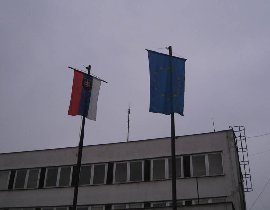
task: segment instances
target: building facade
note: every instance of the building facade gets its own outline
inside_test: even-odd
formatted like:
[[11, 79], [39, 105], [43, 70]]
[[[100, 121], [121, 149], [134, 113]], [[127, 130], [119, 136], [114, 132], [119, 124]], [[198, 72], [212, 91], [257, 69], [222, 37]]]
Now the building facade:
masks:
[[[134, 209], [139, 208], [148, 209], [152, 208], [159, 209], [169, 209], [171, 205], [171, 153], [170, 138], [155, 139], [88, 146], [84, 146], [82, 161], [78, 199], [78, 210], [101, 210]], [[221, 210], [245, 210], [245, 200], [238, 154], [233, 130], [226, 130], [217, 132], [176, 137], [176, 165], [177, 187], [177, 201], [179, 209], [198, 210], [210, 209]], [[69, 148], [54, 149], [0, 154], [0, 209], [14, 209], [65, 210], [72, 206], [74, 185], [74, 171], [77, 158], [77, 147]]]

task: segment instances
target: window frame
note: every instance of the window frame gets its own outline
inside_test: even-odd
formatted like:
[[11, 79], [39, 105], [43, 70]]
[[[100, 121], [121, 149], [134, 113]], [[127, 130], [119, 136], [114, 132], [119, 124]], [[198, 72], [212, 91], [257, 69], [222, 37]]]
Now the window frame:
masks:
[[[133, 160], [129, 161], [124, 161], [118, 162], [114, 162], [113, 167], [113, 184], [131, 183], [142, 182], [144, 181], [144, 160]], [[141, 164], [141, 171], [142, 175], [141, 173], [142, 179], [139, 181], [131, 181], [130, 178], [131, 170], [129, 169], [131, 169], [130, 165], [131, 163], [135, 163], [136, 162], [140, 162]], [[127, 165], [127, 176], [126, 181], [122, 182], [116, 182], [116, 166], [117, 164], [121, 164], [122, 163], [126, 163]]]
[[[73, 170], [73, 166], [55, 166], [51, 167], [46, 167], [46, 169], [44, 181], [44, 188], [52, 188], [61, 187], [59, 188], [65, 187], [69, 187], [71, 186], [72, 178]], [[70, 169], [69, 181], [69, 185], [67, 186], [59, 186], [60, 176], [62, 168], [66, 168], [69, 167]], [[47, 184], [48, 169], [52, 169], [53, 168], [57, 168], [57, 170], [56, 185], [54, 186], [49, 186], [45, 185]]]
[[[12, 189], [16, 190], [25, 189], [37, 189], [38, 187], [38, 186], [40, 179], [41, 168], [31, 168], [29, 169], [16, 169], [15, 174], [14, 180], [13, 184]], [[27, 187], [28, 184], [29, 174], [31, 170], [38, 170], [38, 176], [37, 183], [36, 187], [30, 188]], [[15, 188], [16, 182], [18, 171], [22, 171], [20, 170], [26, 170], [26, 174], [25, 176], [23, 188]], [[10, 172], [9, 174], [9, 180], [10, 178]]]
[[[94, 164], [91, 164], [91, 176], [90, 185], [105, 185], [107, 180], [108, 164], [109, 163], [98, 163]], [[104, 174], [104, 178], [103, 183], [94, 184], [93, 182], [94, 182], [95, 169], [94, 171], [95, 166], [99, 166], [97, 165], [104, 165], [105, 167]]]
[[[202, 153], [198, 154], [190, 155], [191, 159], [190, 164], [191, 177], [202, 177], [217, 176], [224, 175], [224, 162], [223, 153], [222, 151], [218, 151], [216, 152]], [[210, 171], [209, 168], [210, 170], [209, 166], [210, 168], [209, 161], [209, 155], [211, 154], [220, 154], [221, 160], [222, 173], [221, 174], [211, 175], [210, 176]], [[204, 155], [205, 157], [205, 166], [206, 174], [201, 176], [194, 176], [193, 165], [193, 157], [196, 156], [201, 156]]]
[[115, 210], [121, 210], [117, 208], [115, 208], [115, 206], [120, 205], [126, 206], [125, 207], [125, 209], [133, 209], [129, 206], [132, 204], [141, 204], [141, 207], [135, 209], [144, 209], [144, 203], [143, 202], [139, 202], [135, 203], [137, 202], [134, 202], [130, 203], [126, 203], [112, 204], [112, 208], [110, 209]]
[[[169, 173], [168, 158], [166, 157], [160, 157], [162, 158], [157, 158], [151, 159], [151, 165], [150, 176], [150, 180], [153, 181], [159, 181], [168, 179]], [[154, 173], [153, 168], [154, 170], [154, 166], [153, 162], [156, 160], [164, 160], [165, 162], [165, 166], [164, 171], [165, 169], [164, 178], [162, 179], [153, 179], [153, 175]]]
[[[184, 171], [183, 160], [183, 156], [181, 156], [179, 155], [175, 157], [175, 159], [180, 159], [181, 164], [180, 173], [180, 177], [177, 177], [176, 175], [176, 179], [184, 178]], [[167, 179], [171, 179], [173, 178], [168, 175], [170, 175], [169, 172], [169, 166], [170, 168], [169, 164], [170, 165], [169, 161], [171, 158], [172, 157], [168, 157], [167, 160], [167, 166], [168, 164], [167, 168], [168, 172], [167, 172], [168, 174]], [[177, 164], [176, 167], [177, 169]]]
[[9, 183], [11, 174], [11, 171], [9, 170], [1, 170], [0, 173], [3, 172], [8, 172], [8, 176], [6, 181], [4, 189], [1, 189], [0, 187], [0, 191], [7, 190], [8, 190]]
[[[133, 160], [128, 162], [128, 166], [127, 170], [128, 168], [128, 174], [127, 172], [128, 176], [128, 182], [132, 183], [137, 182], [143, 182], [144, 180], [144, 160]], [[129, 169], [131, 169], [130, 165], [131, 163], [135, 163], [136, 162], [140, 162], [141, 164], [141, 175], [142, 179], [138, 181], [131, 181], [130, 178], [131, 170]]]
[[[223, 152], [221, 151], [217, 152], [215, 152], [207, 153], [207, 162], [208, 166], [207, 164], [208, 168], [208, 176], [217, 176], [224, 175], [224, 163]], [[220, 154], [221, 160], [222, 173], [220, 174], [210, 175], [210, 167], [208, 155], [210, 154]]]
[[[189, 156], [191, 157], [190, 165], [191, 177], [201, 177], [210, 176], [208, 175], [209, 173], [209, 169], [208, 158], [208, 154], [206, 153], [200, 153], [202, 154], [197, 154]], [[204, 161], [205, 171], [205, 175], [198, 176], [194, 176], [193, 160], [194, 159], [192, 158], [197, 156], [204, 156]]]
[[[59, 175], [58, 180], [58, 187], [70, 187], [72, 182], [73, 167], [74, 166], [60, 166], [58, 170], [58, 177]], [[69, 167], [70, 168], [69, 181], [68, 185], [66, 186], [59, 186], [60, 179], [61, 173], [62, 168], [68, 168]]]
[[[115, 162], [113, 168], [113, 183], [116, 184], [126, 183], [128, 182], [130, 173], [129, 174], [129, 169], [128, 164], [129, 166], [128, 162], [124, 161], [122, 162]], [[120, 182], [116, 182], [116, 165], [118, 164], [122, 164], [125, 163], [126, 165], [126, 170], [127, 168], [126, 175], [126, 181]]]
[[82, 167], [85, 167], [90, 166], [90, 175], [89, 184], [80, 184], [80, 183], [79, 181], [79, 186], [85, 186], [92, 185], [93, 181], [94, 171], [93, 167], [94, 169], [94, 164], [83, 164], [85, 165], [81, 165], [80, 172], [80, 177], [81, 175], [81, 171]]

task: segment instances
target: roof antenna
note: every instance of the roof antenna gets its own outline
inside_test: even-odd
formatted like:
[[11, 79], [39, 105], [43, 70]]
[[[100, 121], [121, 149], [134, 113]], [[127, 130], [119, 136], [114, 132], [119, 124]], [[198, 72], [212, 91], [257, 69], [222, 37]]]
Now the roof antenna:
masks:
[[127, 124], [128, 122], [127, 130], [128, 128], [127, 133], [127, 142], [129, 142], [129, 137], [130, 123], [130, 106], [129, 104], [128, 113], [128, 119]]
[[214, 132], [216, 132], [215, 129], [215, 122], [213, 118], [212, 117], [212, 122], [213, 120], [212, 124]]

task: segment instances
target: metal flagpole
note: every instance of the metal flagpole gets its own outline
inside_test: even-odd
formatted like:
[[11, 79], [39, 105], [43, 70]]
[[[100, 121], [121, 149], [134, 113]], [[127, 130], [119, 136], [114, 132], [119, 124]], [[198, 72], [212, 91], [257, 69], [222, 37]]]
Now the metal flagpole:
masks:
[[[175, 148], [175, 127], [174, 112], [172, 112], [171, 115], [171, 156], [172, 162], [171, 160], [172, 176], [172, 208], [173, 210], [177, 210], [177, 206], [176, 189], [176, 167]], [[171, 111], [173, 111], [173, 74], [172, 63], [170, 59], [170, 73], [171, 91]], [[169, 52], [169, 56], [172, 56], [172, 48], [170, 45], [168, 48]]]
[[[85, 106], [84, 108], [84, 112], [82, 120], [81, 130], [80, 139], [79, 143], [78, 150], [77, 164], [75, 170], [76, 170], [75, 177], [74, 189], [73, 206], [73, 210], [76, 210], [77, 204], [78, 192], [78, 188], [80, 176], [80, 172], [82, 156], [83, 146], [84, 134], [85, 120], [87, 113], [86, 114], [87, 110]], [[90, 75], [91, 65], [85, 68], [88, 70], [88, 75]], [[83, 84], [83, 88], [86, 88], [86, 84]]]

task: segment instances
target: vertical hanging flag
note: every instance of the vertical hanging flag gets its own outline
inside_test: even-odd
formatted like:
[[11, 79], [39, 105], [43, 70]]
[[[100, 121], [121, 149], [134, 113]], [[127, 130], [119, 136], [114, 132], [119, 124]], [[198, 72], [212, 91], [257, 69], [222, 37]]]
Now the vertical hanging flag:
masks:
[[184, 106], [184, 100], [185, 78], [185, 63], [186, 59], [172, 56], [148, 50], [149, 65], [150, 75], [150, 106], [149, 110], [150, 112], [166, 114], [167, 115], [174, 113], [178, 113], [183, 116]]
[[99, 91], [101, 83], [101, 80], [98, 79], [92, 76], [79, 71], [74, 70], [74, 74], [72, 90], [71, 98], [68, 113], [68, 115], [76, 116], [77, 115], [85, 116], [87, 118], [91, 120], [96, 120], [97, 106]]

